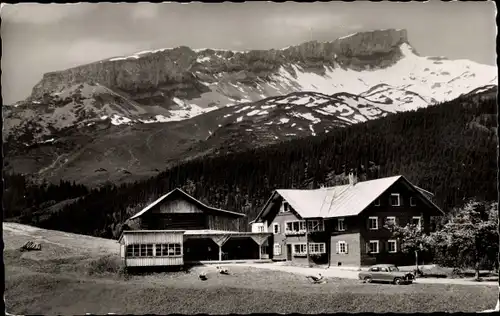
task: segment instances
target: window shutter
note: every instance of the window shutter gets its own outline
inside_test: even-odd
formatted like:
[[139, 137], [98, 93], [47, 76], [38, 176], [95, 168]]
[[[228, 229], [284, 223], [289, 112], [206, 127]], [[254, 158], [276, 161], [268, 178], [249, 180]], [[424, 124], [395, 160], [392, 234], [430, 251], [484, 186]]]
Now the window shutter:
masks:
[[336, 242], [336, 252], [338, 255], [340, 251], [339, 247], [340, 249], [339, 242]]
[[368, 241], [365, 245], [366, 253], [370, 253], [370, 245]]
[[345, 246], [345, 250], [346, 252], [345, 251], [346, 254], [349, 253], [349, 244], [346, 243]]

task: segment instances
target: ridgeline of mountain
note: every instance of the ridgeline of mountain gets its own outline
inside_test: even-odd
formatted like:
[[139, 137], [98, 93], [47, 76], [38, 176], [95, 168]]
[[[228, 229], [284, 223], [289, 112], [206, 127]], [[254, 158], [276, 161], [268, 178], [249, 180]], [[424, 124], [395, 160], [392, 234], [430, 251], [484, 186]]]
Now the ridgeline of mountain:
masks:
[[87, 123], [104, 118], [111, 118], [114, 124], [163, 122], [183, 120], [223, 107], [241, 103], [254, 102], [270, 97], [281, 96], [296, 92], [314, 92], [326, 94], [346, 93], [362, 95], [383, 84], [391, 89], [379, 90], [376, 101], [390, 103], [393, 111], [405, 111], [453, 99], [476, 88], [497, 83], [496, 67], [483, 65], [467, 60], [449, 60], [443, 57], [420, 57], [409, 43], [407, 31], [390, 29], [357, 33], [328, 42], [313, 41], [282, 49], [254, 50], [242, 52], [214, 49], [192, 49], [188, 47], [169, 48], [140, 52], [130, 56], [111, 58], [61, 71], [45, 74], [42, 79], [34, 88], [30, 97], [8, 108], [5, 135], [20, 135], [27, 127], [35, 136], [48, 135], [54, 130]]
[[466, 94], [496, 94], [497, 80], [496, 67], [478, 64], [468, 60], [449, 60], [444, 57], [420, 57], [411, 46], [405, 30], [382, 30], [357, 33], [328, 42], [309, 42], [278, 50], [256, 50], [244, 52], [183, 47], [142, 52], [129, 56], [112, 58], [62, 71], [46, 74], [26, 100], [3, 108], [6, 169], [53, 182], [64, 180], [77, 181], [91, 186], [109, 182], [117, 183], [140, 180], [153, 176], [174, 163], [207, 155], [216, 155], [264, 146], [291, 139], [330, 132], [334, 129], [375, 119], [391, 114], [422, 108]]
[[48, 93], [59, 90], [61, 86], [80, 84], [91, 81], [126, 94], [134, 101], [144, 104], [161, 104], [172, 105], [171, 98], [194, 99], [212, 90], [201, 82], [204, 81], [211, 83], [221, 77], [227, 81], [255, 84], [258, 79], [265, 80], [285, 64], [294, 64], [305, 69], [324, 72], [324, 66], [347, 68], [358, 71], [369, 69], [385, 68], [393, 64], [402, 56], [399, 46], [408, 42], [406, 30], [385, 30], [357, 34], [330, 42], [320, 43], [315, 41], [279, 50], [254, 50], [246, 52], [236, 52], [210, 49], [194, 50], [188, 47], [181, 47], [142, 52], [128, 57], [117, 57], [65, 70], [45, 74], [42, 79], [33, 89], [31, 97], [37, 99]]

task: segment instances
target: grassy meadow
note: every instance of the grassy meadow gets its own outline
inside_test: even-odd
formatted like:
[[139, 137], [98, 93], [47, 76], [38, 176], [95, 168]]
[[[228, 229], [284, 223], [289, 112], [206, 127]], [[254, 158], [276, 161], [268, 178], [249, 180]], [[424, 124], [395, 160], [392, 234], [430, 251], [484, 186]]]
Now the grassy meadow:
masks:
[[[418, 284], [403, 286], [385, 284], [363, 284], [356, 280], [328, 278], [326, 284], [316, 285], [309, 282], [304, 276], [291, 273], [239, 266], [230, 267], [231, 275], [219, 275], [214, 267], [195, 267], [186, 272], [155, 273], [143, 275], [126, 275], [120, 265], [117, 241], [100, 240], [90, 237], [30, 228], [23, 229], [21, 224], [6, 230], [4, 225], [6, 288], [5, 298], [8, 312], [15, 314], [82, 314], [87, 313], [104, 314], [108, 313], [127, 314], [162, 314], [175, 313], [188, 314], [199, 313], [218, 314], [241, 313], [305, 313], [309, 314], [343, 312], [473, 312], [492, 308], [498, 296], [497, 286], [473, 285]], [[42, 244], [42, 251], [22, 252], [16, 249], [27, 240], [36, 240]], [[202, 281], [197, 278], [200, 271], [208, 272], [208, 281]]]

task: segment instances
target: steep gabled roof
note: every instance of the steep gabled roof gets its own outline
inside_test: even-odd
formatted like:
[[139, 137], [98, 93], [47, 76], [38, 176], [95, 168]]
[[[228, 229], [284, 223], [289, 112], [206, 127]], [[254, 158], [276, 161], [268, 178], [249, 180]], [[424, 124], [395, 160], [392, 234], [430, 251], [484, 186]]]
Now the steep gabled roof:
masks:
[[[420, 190], [411, 184], [407, 179], [400, 175], [368, 181], [359, 182], [354, 185], [344, 185], [326, 188], [311, 190], [276, 190], [272, 196], [278, 194], [283, 197], [298, 214], [303, 218], [329, 218], [351, 216], [358, 215], [396, 182], [401, 179], [414, 188], [417, 193], [431, 205], [443, 213], [443, 211], [437, 206]], [[265, 212], [269, 210], [268, 206], [271, 201], [270, 198], [259, 214], [254, 222], [259, 220], [263, 216]]]
[[211, 211], [220, 212], [229, 215], [240, 217], [244, 217], [246, 215], [244, 214], [215, 208], [208, 206], [190, 195], [182, 190], [177, 188], [162, 196], [134, 215], [128, 219], [132, 220], [139, 217], [160, 203], [165, 200], [175, 192], [179, 193], [192, 203], [196, 204], [201, 207]]

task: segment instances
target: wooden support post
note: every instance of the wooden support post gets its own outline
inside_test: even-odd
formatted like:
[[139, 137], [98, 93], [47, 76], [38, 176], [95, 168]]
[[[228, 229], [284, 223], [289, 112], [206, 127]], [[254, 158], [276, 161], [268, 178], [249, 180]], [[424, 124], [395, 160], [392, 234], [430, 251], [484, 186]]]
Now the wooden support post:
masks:
[[309, 237], [308, 222], [306, 218], [305, 222], [306, 230], [306, 246], [307, 262], [308, 266], [311, 266], [310, 262], [309, 245]]
[[266, 234], [261, 235], [259, 234], [255, 234], [250, 236], [258, 246], [259, 252], [259, 260], [262, 259], [262, 246], [265, 241], [268, 240], [269, 236]]
[[212, 240], [218, 245], [219, 249], [219, 261], [222, 261], [222, 247], [230, 238], [230, 236], [228, 235], [221, 235], [219, 236], [211, 237]]

